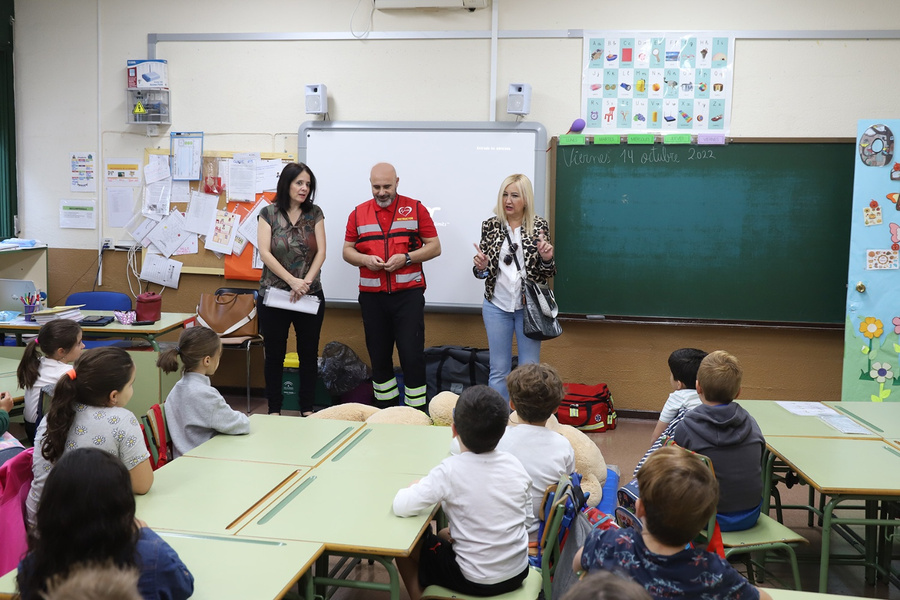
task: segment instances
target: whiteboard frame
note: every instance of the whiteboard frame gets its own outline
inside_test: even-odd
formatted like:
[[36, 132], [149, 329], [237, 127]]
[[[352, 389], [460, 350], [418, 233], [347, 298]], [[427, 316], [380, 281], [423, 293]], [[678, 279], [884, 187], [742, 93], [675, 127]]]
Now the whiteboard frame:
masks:
[[[308, 121], [301, 124], [298, 130], [298, 161], [306, 163], [308, 150], [307, 133], [318, 131], [377, 132], [412, 132], [416, 133], [467, 132], [487, 133], [492, 132], [525, 132], [534, 134], [534, 174], [533, 181], [535, 208], [536, 214], [548, 215], [548, 204], [546, 190], [547, 181], [548, 139], [546, 130], [542, 124], [535, 122], [444, 122], [433, 121], [413, 122], [400, 121], [396, 122], [386, 121]], [[480, 312], [483, 299], [480, 295], [472, 299], [472, 304], [448, 304], [429, 300], [426, 304], [426, 312], [462, 312], [469, 313]], [[341, 308], [358, 307], [358, 301], [341, 298], [330, 299], [326, 288], [326, 305]], [[328, 260], [342, 260], [339, 252], [331, 251]], [[331, 242], [331, 247], [339, 249], [344, 245], [342, 240], [336, 244]], [[506, 174], [498, 174], [499, 182]], [[428, 269], [426, 264], [426, 281], [428, 276]], [[341, 216], [337, 218], [346, 220], [346, 216]]]

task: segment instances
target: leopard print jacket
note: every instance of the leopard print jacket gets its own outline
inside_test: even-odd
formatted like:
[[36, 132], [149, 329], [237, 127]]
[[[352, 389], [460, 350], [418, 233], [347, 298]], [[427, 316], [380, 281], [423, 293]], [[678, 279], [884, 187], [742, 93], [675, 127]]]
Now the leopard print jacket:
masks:
[[[479, 271], [473, 266], [474, 277], [485, 279], [485, 290], [484, 297], [490, 301], [493, 297], [499, 270], [500, 251], [506, 236], [506, 228], [496, 216], [482, 222], [481, 237], [479, 247], [488, 259], [488, 265], [486, 271]], [[523, 236], [522, 244], [525, 261], [525, 268], [528, 278], [538, 283], [544, 284], [557, 273], [555, 258], [548, 263], [542, 261], [537, 250], [538, 233], [543, 231], [545, 239], [550, 243], [549, 222], [543, 218], [535, 215], [533, 225], [534, 234], [530, 237]]]

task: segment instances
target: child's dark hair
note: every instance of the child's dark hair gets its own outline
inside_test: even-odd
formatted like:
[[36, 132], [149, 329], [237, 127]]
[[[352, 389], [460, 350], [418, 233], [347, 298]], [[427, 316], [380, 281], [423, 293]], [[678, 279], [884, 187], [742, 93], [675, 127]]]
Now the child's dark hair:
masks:
[[89, 406], [102, 407], [109, 406], [111, 393], [125, 388], [134, 373], [134, 364], [127, 351], [116, 347], [102, 347], [85, 351], [74, 364], [74, 379], [71, 372], [61, 377], [56, 385], [47, 416], [46, 434], [42, 445], [42, 456], [53, 464], [63, 455], [69, 431], [74, 421], [76, 403], [82, 403]]
[[23, 600], [42, 598], [50, 579], [56, 576], [65, 576], [76, 564], [111, 561], [117, 567], [135, 567], [135, 549], [140, 532], [135, 521], [135, 504], [129, 472], [117, 456], [96, 448], [79, 448], [65, 452], [48, 475], [36, 516], [36, 526], [28, 535], [30, 568], [20, 571], [17, 577]]
[[668, 365], [674, 380], [682, 383], [686, 389], [696, 389], [697, 372], [701, 362], [706, 357], [707, 353], [701, 350], [693, 348], [681, 348], [671, 353], [668, 359]]
[[526, 364], [518, 367], [507, 376], [507, 384], [511, 401], [521, 421], [532, 423], [537, 423], [545, 421], [555, 414], [565, 394], [562, 382], [557, 371], [551, 366], [547, 364]]
[[688, 543], [705, 527], [716, 510], [719, 486], [713, 472], [698, 457], [679, 447], [670, 446], [661, 448], [651, 454], [637, 475], [640, 500], [644, 507], [647, 531], [662, 543], [671, 546], [682, 546]]
[[28, 343], [23, 354], [17, 370], [17, 381], [20, 388], [24, 389], [31, 388], [39, 377], [40, 359], [42, 355], [52, 358], [61, 348], [67, 352], [79, 343], [79, 338], [82, 332], [81, 328], [76, 322], [69, 319], [55, 319], [43, 325], [35, 338]]
[[193, 371], [200, 365], [205, 357], [209, 356], [213, 357], [217, 355], [221, 348], [221, 341], [218, 335], [211, 329], [204, 327], [197, 326], [183, 330], [181, 334], [177, 346], [161, 353], [157, 361], [157, 366], [166, 373], [170, 373], [178, 369], [178, 358], [180, 357], [183, 365], [182, 373]]
[[604, 570], [598, 570], [590, 573], [574, 584], [565, 594], [561, 600], [652, 600], [651, 596], [646, 589], [623, 573]]
[[493, 450], [503, 435], [509, 419], [509, 413], [506, 402], [498, 392], [487, 386], [477, 385], [465, 389], [459, 396], [453, 415], [453, 423], [462, 443], [469, 451], [478, 454]]

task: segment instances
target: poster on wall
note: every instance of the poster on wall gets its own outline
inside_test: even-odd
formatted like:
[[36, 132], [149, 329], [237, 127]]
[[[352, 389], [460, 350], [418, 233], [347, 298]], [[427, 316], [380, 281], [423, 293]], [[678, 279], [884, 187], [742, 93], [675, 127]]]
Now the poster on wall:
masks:
[[900, 402], [900, 307], [896, 301], [900, 290], [900, 157], [895, 137], [900, 131], [900, 119], [866, 120], [859, 121], [856, 144], [852, 210], [850, 216], [850, 240], [842, 390], [842, 401], [885, 402]]
[[655, 32], [585, 31], [583, 45], [582, 110], [586, 126], [583, 133], [590, 135], [654, 132], [665, 133], [729, 132], [733, 76], [734, 38], [726, 35]]

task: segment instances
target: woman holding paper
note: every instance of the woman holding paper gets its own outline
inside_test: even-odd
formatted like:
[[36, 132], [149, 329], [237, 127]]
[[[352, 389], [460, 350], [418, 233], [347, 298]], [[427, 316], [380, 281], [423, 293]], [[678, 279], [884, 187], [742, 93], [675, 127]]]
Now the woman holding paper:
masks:
[[[312, 415], [316, 379], [319, 339], [324, 313], [324, 297], [320, 280], [320, 272], [326, 256], [326, 242], [323, 211], [314, 204], [316, 178], [308, 166], [301, 163], [291, 163], [284, 166], [278, 184], [274, 202], [260, 211], [258, 219], [258, 250], [264, 266], [260, 282], [259, 322], [265, 348], [265, 364], [264, 371], [269, 414], [280, 414], [282, 407], [282, 372], [290, 326], [294, 327], [298, 355], [300, 384], [299, 399], [302, 416]], [[266, 305], [266, 298], [272, 289], [270, 304], [281, 294], [287, 294], [289, 300], [280, 307]]]

